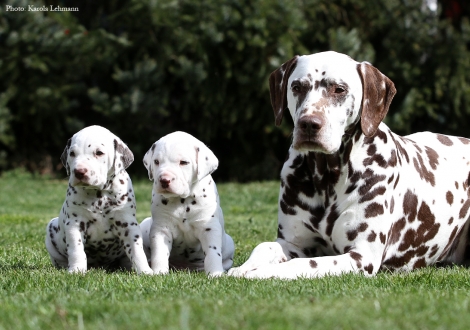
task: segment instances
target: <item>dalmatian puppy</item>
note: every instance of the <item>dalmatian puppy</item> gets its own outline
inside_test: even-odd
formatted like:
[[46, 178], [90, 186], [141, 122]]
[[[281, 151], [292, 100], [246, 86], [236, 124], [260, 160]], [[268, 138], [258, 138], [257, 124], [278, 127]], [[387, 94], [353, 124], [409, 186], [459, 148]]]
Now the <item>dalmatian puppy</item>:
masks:
[[141, 225], [146, 252], [150, 257], [150, 264], [155, 274], [168, 274], [170, 266], [176, 269], [203, 270], [210, 276], [220, 276], [233, 265], [234, 243], [231, 237], [225, 233], [223, 215], [216, 186], [210, 174], [218, 168], [218, 160], [211, 150], [200, 141], [189, 134], [182, 132], [174, 132], [163, 137], [152, 145], [144, 157], [143, 162], [148, 171], [149, 179], [154, 181], [153, 186], [151, 205], [152, 217], [144, 220]]
[[272, 105], [277, 126], [282, 122], [284, 109], [288, 108], [294, 122], [293, 141], [282, 170], [278, 209], [278, 233], [276, 242], [268, 242], [258, 245], [244, 264], [229, 271], [231, 275], [252, 278], [271, 278], [293, 279], [301, 277], [311, 278], [352, 272], [372, 276], [381, 270], [408, 271], [435, 264], [468, 264], [470, 257], [469, 231], [470, 219], [470, 139], [425, 132], [402, 137], [394, 133], [382, 122], [396, 92], [393, 82], [370, 63], [355, 61], [346, 55], [333, 52], [294, 57], [272, 73], [269, 79]]
[[91, 126], [83, 129], [70, 138], [60, 158], [69, 176], [69, 184], [66, 195], [59, 217], [52, 219], [46, 227], [46, 246], [53, 264], [59, 268], [67, 268], [70, 273], [85, 273], [89, 267], [105, 267], [113, 265], [132, 267], [139, 273], [149, 274], [153, 273], [148, 264], [143, 248], [141, 231], [135, 217], [136, 209], [135, 198], [131, 180], [125, 169], [133, 162], [133, 155], [129, 148], [116, 136], [108, 130], [99, 126]]

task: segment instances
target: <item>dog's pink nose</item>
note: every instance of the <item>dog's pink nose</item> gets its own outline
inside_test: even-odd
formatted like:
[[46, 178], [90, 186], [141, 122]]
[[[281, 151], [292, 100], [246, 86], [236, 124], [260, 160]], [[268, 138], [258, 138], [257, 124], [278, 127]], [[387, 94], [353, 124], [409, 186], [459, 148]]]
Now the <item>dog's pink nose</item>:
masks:
[[170, 180], [165, 178], [161, 178], [160, 181], [161, 187], [165, 189], [169, 187], [171, 181]]
[[82, 180], [85, 176], [88, 170], [85, 168], [83, 169], [74, 169], [74, 174], [77, 179]]

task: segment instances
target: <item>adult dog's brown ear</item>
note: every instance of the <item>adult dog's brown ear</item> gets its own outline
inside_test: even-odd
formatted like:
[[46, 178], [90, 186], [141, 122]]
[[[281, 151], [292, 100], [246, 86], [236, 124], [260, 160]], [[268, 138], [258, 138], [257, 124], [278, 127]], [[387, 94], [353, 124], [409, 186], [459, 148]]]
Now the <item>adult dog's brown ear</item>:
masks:
[[357, 70], [361, 79], [363, 87], [362, 109], [361, 120], [361, 128], [364, 135], [368, 137], [373, 136], [376, 132], [380, 123], [384, 118], [388, 111], [392, 100], [396, 92], [396, 90], [393, 82], [376, 68], [367, 62], [363, 62], [357, 65]]
[[275, 119], [275, 123], [278, 127], [282, 122], [284, 109], [287, 108], [287, 83], [290, 76], [297, 64], [298, 56], [297, 54], [295, 57], [281, 65], [281, 67], [276, 70], [272, 72], [269, 78], [270, 92], [271, 103], [273, 108]]

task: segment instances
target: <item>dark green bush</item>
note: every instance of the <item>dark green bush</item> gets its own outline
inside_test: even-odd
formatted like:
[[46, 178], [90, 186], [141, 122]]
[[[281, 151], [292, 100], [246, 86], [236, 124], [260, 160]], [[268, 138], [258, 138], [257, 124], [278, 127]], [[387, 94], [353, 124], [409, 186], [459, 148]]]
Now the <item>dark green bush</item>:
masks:
[[276, 179], [290, 141], [291, 124], [287, 119], [281, 128], [275, 128], [269, 97], [267, 80], [271, 71], [296, 54], [307, 54], [331, 49], [346, 53], [358, 60], [369, 60], [396, 83], [398, 92], [386, 121], [396, 131], [403, 134], [421, 130], [431, 130], [470, 137], [466, 130], [470, 108], [470, 68], [468, 7], [461, 1], [461, 11], [457, 14], [444, 11], [432, 12], [420, 1], [385, 0], [372, 2], [365, 0], [247, 0], [71, 1], [10, 1], [12, 6], [57, 5], [80, 8], [78, 12], [7, 12], [3, 6], [0, 12], [0, 170], [20, 166], [36, 171], [61, 171], [59, 157], [67, 139], [82, 127], [93, 124], [105, 126], [122, 138], [134, 151], [136, 162], [130, 169], [131, 174], [146, 175], [141, 160], [148, 147], [163, 135], [176, 130], [187, 131], [205, 142], [218, 156], [220, 164], [215, 176], [224, 180]]

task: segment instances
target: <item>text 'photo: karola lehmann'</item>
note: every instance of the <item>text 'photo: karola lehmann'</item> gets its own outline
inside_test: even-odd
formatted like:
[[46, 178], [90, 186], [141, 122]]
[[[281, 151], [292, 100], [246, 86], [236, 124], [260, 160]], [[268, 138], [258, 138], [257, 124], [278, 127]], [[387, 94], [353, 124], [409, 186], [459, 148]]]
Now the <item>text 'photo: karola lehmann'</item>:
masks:
[[26, 11], [47, 12], [76, 12], [80, 11], [78, 7], [65, 7], [57, 5], [43, 6], [28, 5], [26, 6], [18, 6], [6, 5], [5, 7], [6, 11], [15, 11], [22, 12]]

